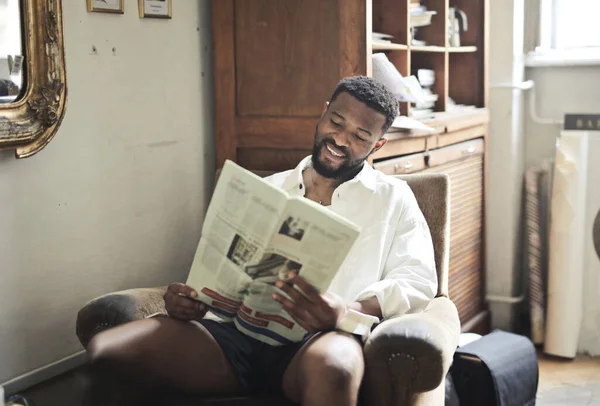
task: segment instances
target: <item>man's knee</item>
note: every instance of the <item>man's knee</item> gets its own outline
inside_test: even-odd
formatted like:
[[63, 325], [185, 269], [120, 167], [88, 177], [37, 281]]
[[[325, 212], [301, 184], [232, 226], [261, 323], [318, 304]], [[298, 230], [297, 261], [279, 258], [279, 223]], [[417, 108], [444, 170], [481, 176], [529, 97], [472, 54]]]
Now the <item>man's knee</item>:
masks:
[[82, 388], [84, 392], [84, 405], [104, 405], [139, 404], [133, 400], [137, 399], [138, 393], [133, 386], [134, 381], [130, 379], [130, 369], [128, 365], [131, 354], [124, 350], [116, 335], [112, 334], [109, 329], [94, 336], [86, 348], [87, 363], [82, 374]]
[[100, 372], [108, 370], [117, 370], [125, 364], [134, 360], [139, 350], [136, 346], [129, 345], [121, 339], [111, 330], [106, 330], [94, 336], [88, 345], [86, 350], [88, 363], [92, 370]]
[[322, 347], [317, 351], [309, 352], [305, 361], [305, 367], [303, 373], [305, 380], [305, 389], [309, 391], [314, 387], [326, 385], [330, 390], [345, 391], [360, 384], [364, 371], [364, 362], [362, 349], [354, 339], [346, 336], [342, 338], [331, 340], [330, 344]]

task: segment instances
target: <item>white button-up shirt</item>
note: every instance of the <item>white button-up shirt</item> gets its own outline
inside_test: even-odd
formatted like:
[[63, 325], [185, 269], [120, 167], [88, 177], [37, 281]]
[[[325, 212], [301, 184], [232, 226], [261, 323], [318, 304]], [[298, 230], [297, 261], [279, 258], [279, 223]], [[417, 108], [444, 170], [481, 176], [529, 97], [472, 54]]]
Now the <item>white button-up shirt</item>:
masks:
[[[365, 163], [362, 169], [356, 177], [342, 184], [335, 189], [329, 209], [362, 227], [361, 234], [330, 285], [329, 291], [340, 296], [349, 302], [377, 297], [384, 319], [422, 311], [437, 293], [437, 279], [432, 241], [428, 226], [411, 189], [406, 182], [383, 174]], [[275, 174], [265, 179], [294, 196], [304, 196], [306, 191], [301, 172], [312, 164], [310, 156], [301, 161], [295, 169]], [[347, 314], [340, 324], [342, 329], [366, 336], [374, 319], [353, 312]]]

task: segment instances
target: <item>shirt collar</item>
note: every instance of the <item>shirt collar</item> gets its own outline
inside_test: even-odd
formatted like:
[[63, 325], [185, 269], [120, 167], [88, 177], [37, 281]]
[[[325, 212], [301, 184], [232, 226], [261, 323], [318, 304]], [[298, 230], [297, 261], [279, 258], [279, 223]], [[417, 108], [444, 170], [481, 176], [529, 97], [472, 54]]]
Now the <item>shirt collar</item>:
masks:
[[[304, 170], [312, 166], [312, 156], [306, 156], [288, 176], [283, 186], [285, 190], [289, 190], [297, 188], [299, 185], [303, 184], [303, 179], [302, 174]], [[375, 170], [365, 161], [362, 170], [353, 178], [345, 183], [352, 183], [357, 182], [361, 184], [371, 191], [375, 192], [376, 176]]]

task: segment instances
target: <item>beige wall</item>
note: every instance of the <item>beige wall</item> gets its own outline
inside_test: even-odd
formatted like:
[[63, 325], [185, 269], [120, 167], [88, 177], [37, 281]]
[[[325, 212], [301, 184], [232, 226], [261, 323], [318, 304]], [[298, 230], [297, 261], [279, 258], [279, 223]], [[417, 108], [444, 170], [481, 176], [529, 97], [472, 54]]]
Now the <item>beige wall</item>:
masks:
[[[600, 95], [598, 83], [600, 82], [600, 66], [595, 66], [543, 67], [528, 68], [526, 72], [527, 78], [535, 82], [536, 109], [538, 114], [544, 118], [562, 119], [565, 113], [600, 113]], [[527, 113], [525, 124], [526, 136], [526, 167], [538, 164], [542, 159], [553, 159], [554, 155], [556, 139], [560, 134], [561, 127], [535, 123]]]
[[210, 57], [210, 1], [174, 1], [172, 20], [138, 19], [137, 1], [125, 0], [125, 15], [87, 13], [84, 1], [63, 1], [69, 99], [65, 118], [54, 141], [36, 156], [17, 162], [10, 152], [0, 152], [0, 383], [73, 354], [81, 350], [75, 334], [75, 314], [85, 302], [101, 294], [120, 289], [164, 284], [186, 276], [197, 243], [213, 176], [212, 65]]

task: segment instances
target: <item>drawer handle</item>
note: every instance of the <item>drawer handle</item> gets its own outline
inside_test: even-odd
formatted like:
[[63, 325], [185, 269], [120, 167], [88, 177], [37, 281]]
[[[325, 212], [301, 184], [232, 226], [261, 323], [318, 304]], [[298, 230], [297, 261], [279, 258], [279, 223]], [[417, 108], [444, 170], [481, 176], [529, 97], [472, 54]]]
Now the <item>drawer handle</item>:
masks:
[[[412, 168], [414, 163], [408, 162], [401, 167], [405, 170], [408, 170]], [[398, 172], [399, 168], [400, 170], [400, 165], [396, 163], [394, 166], [395, 172]]]
[[463, 155], [470, 154], [474, 153], [476, 150], [476, 148], [474, 147], [470, 147], [468, 148], [462, 152]]

